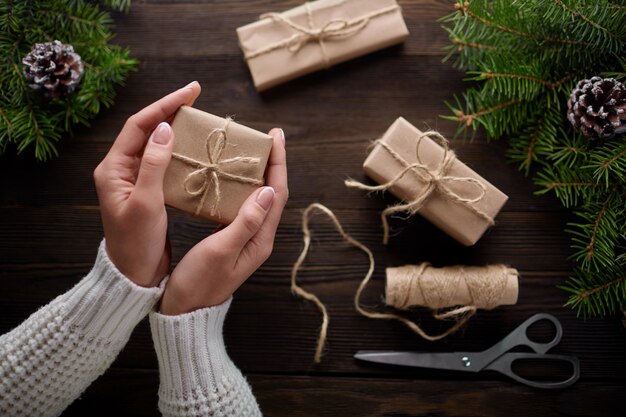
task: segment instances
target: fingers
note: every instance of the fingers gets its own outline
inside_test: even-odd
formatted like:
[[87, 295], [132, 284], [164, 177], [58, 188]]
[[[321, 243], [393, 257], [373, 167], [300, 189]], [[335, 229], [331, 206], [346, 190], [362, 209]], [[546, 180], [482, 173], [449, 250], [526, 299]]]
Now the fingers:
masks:
[[266, 173], [266, 184], [274, 189], [276, 194], [275, 198], [275, 202], [267, 216], [267, 220], [255, 238], [259, 240], [259, 244], [267, 244], [271, 245], [274, 239], [276, 231], [282, 215], [283, 210], [288, 200], [289, 193], [288, 188], [288, 180], [285, 141], [284, 132], [280, 129], [273, 129], [269, 133], [274, 140]]
[[152, 134], [145, 148], [141, 161], [136, 183], [131, 198], [138, 198], [153, 202], [156, 204], [162, 204], [163, 194], [163, 181], [166, 170], [170, 161], [173, 147], [173, 138], [174, 134], [172, 129], [168, 123], [162, 122], [157, 127]]
[[238, 215], [232, 223], [219, 232], [221, 243], [226, 250], [234, 253], [233, 259], [237, 259], [241, 251], [251, 238], [252, 239], [263, 226], [269, 211], [273, 205], [275, 194], [274, 188], [265, 186], [261, 188], [253, 193], [244, 203], [240, 209]]
[[266, 172], [266, 183], [275, 190], [274, 202], [263, 224], [257, 233], [253, 236], [242, 250], [236, 266], [242, 269], [243, 274], [250, 274], [260, 266], [271, 254], [275, 236], [283, 211], [288, 199], [288, 189], [286, 156], [284, 134], [282, 129], [273, 129], [270, 133], [274, 140], [269, 162]]
[[180, 106], [192, 104], [199, 95], [201, 91], [200, 83], [194, 81], [188, 85], [174, 92], [151, 104], [129, 118], [121, 131], [112, 147], [111, 152], [118, 153], [128, 156], [135, 156], [142, 150], [146, 142], [146, 139], [159, 123], [167, 120], [174, 115]]

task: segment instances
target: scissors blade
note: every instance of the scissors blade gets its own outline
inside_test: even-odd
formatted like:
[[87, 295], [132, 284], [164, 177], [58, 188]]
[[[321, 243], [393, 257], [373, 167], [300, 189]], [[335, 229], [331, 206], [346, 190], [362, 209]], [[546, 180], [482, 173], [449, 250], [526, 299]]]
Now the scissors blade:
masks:
[[481, 370], [472, 364], [472, 353], [466, 352], [438, 353], [427, 353], [394, 351], [359, 351], [353, 356], [357, 359], [370, 362], [385, 364], [447, 370], [463, 371], [468, 372], [477, 372]]

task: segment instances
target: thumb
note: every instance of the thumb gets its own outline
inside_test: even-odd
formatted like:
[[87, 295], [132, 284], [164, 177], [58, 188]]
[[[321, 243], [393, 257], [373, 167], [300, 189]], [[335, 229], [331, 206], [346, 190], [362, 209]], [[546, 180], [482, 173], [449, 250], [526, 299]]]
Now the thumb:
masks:
[[237, 216], [232, 223], [219, 232], [224, 246], [229, 249], [237, 251], [241, 251], [247, 243], [261, 228], [272, 205], [275, 193], [272, 187], [266, 186], [259, 189], [248, 198], [241, 207]]
[[173, 139], [174, 135], [171, 126], [165, 122], [161, 122], [151, 135], [145, 148], [142, 158], [136, 184], [136, 191], [154, 196], [160, 194], [162, 195], [164, 175], [170, 161], [173, 147]]

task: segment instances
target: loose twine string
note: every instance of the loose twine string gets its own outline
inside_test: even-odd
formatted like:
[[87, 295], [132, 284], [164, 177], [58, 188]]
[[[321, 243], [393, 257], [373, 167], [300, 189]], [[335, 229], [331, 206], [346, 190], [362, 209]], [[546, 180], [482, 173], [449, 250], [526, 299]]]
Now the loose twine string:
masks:
[[[255, 164], [260, 164], [260, 158], [239, 156], [222, 160], [222, 155], [225, 149], [227, 142], [227, 130], [233, 118], [227, 117], [222, 128], [215, 128], [211, 130], [205, 140], [205, 144], [208, 162], [197, 160], [178, 153], [173, 153], [172, 157], [196, 168], [197, 169], [188, 174], [183, 183], [184, 188], [187, 193], [193, 196], [201, 196], [195, 210], [195, 215], [199, 215], [212, 189], [214, 197], [209, 208], [211, 216], [217, 214], [217, 208], [222, 196], [220, 184], [220, 178], [246, 184], [261, 186], [264, 182], [255, 178], [247, 177], [227, 172], [221, 168], [225, 165], [238, 163]], [[192, 188], [192, 183], [195, 177], [201, 177], [200, 187]]]
[[[309, 251], [311, 240], [311, 235], [309, 225], [309, 221], [316, 210], [321, 212], [330, 218], [336, 229], [347, 242], [358, 248], [367, 254], [370, 266], [365, 276], [365, 280], [369, 280], [374, 271], [375, 263], [373, 254], [370, 249], [346, 233], [334, 213], [324, 205], [317, 203], [313, 203], [306, 208], [302, 215], [302, 226], [304, 247], [293, 267], [291, 273], [291, 290], [293, 294], [301, 297], [314, 303], [322, 314], [323, 319], [318, 338], [314, 359], [315, 363], [320, 363], [322, 353], [326, 340], [329, 322], [329, 316], [326, 307], [317, 296], [305, 290], [297, 284], [297, 274]], [[357, 304], [357, 310], [361, 308]]]
[[[380, 146], [388, 152], [403, 168], [396, 176], [385, 184], [374, 186], [367, 185], [353, 179], [348, 179], [344, 182], [347, 187], [360, 189], [370, 192], [387, 190], [398, 183], [407, 173], [412, 172], [421, 182], [425, 183], [423, 190], [415, 196], [413, 200], [387, 207], [381, 214], [384, 233], [383, 238], [383, 243], [388, 245], [389, 237], [389, 229], [388, 216], [405, 211], [412, 215], [418, 212], [426, 203], [433, 193], [437, 192], [444, 198], [461, 204], [493, 226], [494, 218], [474, 205], [479, 202], [485, 197], [487, 189], [483, 183], [475, 178], [451, 176], [447, 174], [456, 157], [455, 153], [449, 147], [449, 142], [442, 135], [435, 131], [425, 131], [417, 137], [415, 149], [417, 163], [410, 164], [396, 151], [381, 139], [374, 141], [373, 146]], [[433, 170], [423, 163], [419, 154], [419, 146], [424, 138], [429, 138], [435, 141], [443, 148], [444, 152], [439, 163]], [[475, 198], [464, 197], [450, 188], [448, 184], [455, 183], [469, 184], [475, 186], [479, 192]]]
[[349, 20], [343, 19], [333, 19], [317, 30], [314, 26], [312, 10], [310, 6], [310, 2], [306, 2], [305, 6], [307, 14], [308, 28], [300, 25], [294, 22], [280, 13], [265, 13], [260, 16], [261, 19], [269, 18], [275, 21], [284, 23], [297, 32], [291, 36], [283, 40], [278, 41], [258, 50], [251, 52], [245, 54], [246, 59], [252, 59], [279, 49], [286, 48], [291, 52], [297, 52], [305, 45], [310, 42], [318, 42], [324, 63], [326, 68], [330, 67], [330, 59], [327, 52], [325, 44], [326, 40], [338, 39], [355, 35], [365, 28], [369, 23], [371, 19], [387, 14], [399, 9], [399, 5], [393, 5], [367, 14], [356, 19]]
[[[374, 319], [399, 320], [414, 332], [429, 341], [439, 340], [455, 332], [468, 321], [478, 308], [493, 309], [501, 298], [507, 283], [507, 273], [511, 270], [501, 265], [496, 265], [483, 268], [474, 268], [477, 272], [469, 274], [463, 269], [455, 270], [450, 267], [450, 273], [440, 279], [434, 280], [423, 280], [424, 272], [431, 266], [425, 263], [406, 270], [399, 286], [387, 290], [388, 299], [400, 300], [395, 307], [406, 309], [412, 289], [418, 288], [427, 304], [432, 310], [433, 317], [439, 320], [456, 319], [454, 325], [442, 333], [434, 336], [427, 334], [421, 327], [405, 317], [395, 314], [369, 311], [361, 306], [361, 296], [372, 276], [375, 268], [374, 256], [370, 249], [346, 233], [336, 216], [331, 210], [319, 203], [313, 203], [306, 208], [302, 215], [302, 226], [304, 247], [291, 271], [291, 290], [293, 294], [314, 303], [322, 315], [322, 323], [319, 333], [314, 358], [315, 363], [320, 363], [323, 350], [326, 341], [329, 324], [329, 315], [326, 307], [317, 296], [298, 285], [297, 275], [309, 252], [311, 241], [311, 235], [309, 223], [313, 214], [318, 211], [326, 215], [331, 221], [344, 240], [364, 252], [368, 257], [369, 267], [355, 294], [354, 301], [355, 309], [363, 316]], [[448, 307], [461, 279], [465, 279], [470, 290], [471, 303], [445, 312], [435, 310], [444, 307]]]

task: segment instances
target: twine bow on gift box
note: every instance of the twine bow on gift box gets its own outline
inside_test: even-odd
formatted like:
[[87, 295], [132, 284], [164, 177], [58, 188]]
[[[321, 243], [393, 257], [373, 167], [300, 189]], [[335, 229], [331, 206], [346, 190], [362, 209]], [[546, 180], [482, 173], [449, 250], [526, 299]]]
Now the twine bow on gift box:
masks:
[[261, 19], [269, 18], [275, 21], [282, 22], [297, 32], [288, 38], [276, 42], [258, 50], [245, 54], [246, 59], [251, 59], [271, 52], [278, 49], [286, 48], [291, 52], [297, 52], [305, 45], [310, 42], [318, 42], [324, 63], [326, 68], [330, 67], [330, 59], [326, 50], [325, 40], [336, 39], [355, 35], [365, 28], [369, 23], [371, 19], [390, 13], [399, 9], [398, 4], [377, 10], [355, 19], [350, 20], [342, 19], [332, 19], [320, 28], [315, 28], [312, 10], [310, 6], [310, 2], [306, 2], [305, 6], [307, 14], [308, 24], [308, 28], [300, 25], [280, 13], [266, 13], [260, 16]]
[[[388, 216], [400, 212], [408, 212], [411, 216], [418, 212], [426, 203], [429, 198], [436, 192], [446, 199], [462, 204], [469, 210], [493, 225], [494, 218], [474, 205], [479, 202], [485, 197], [487, 190], [484, 184], [475, 178], [451, 176], [447, 174], [456, 157], [455, 153], [450, 149], [447, 139], [437, 132], [428, 130], [417, 137], [415, 148], [417, 163], [409, 164], [398, 152], [381, 139], [375, 141], [373, 146], [380, 146], [388, 152], [403, 168], [395, 177], [386, 183], [376, 186], [367, 185], [352, 179], [345, 180], [345, 186], [368, 191], [385, 191], [399, 182], [407, 173], [412, 172], [421, 182], [425, 183], [424, 190], [417, 194], [413, 200], [388, 207], [381, 214], [384, 232], [383, 243], [387, 245], [389, 238], [389, 231]], [[433, 170], [422, 162], [419, 153], [419, 145], [424, 138], [430, 138], [436, 142], [443, 148], [444, 152], [439, 163]], [[464, 183], [474, 185], [478, 191], [478, 195], [472, 198], [463, 196], [449, 187], [450, 183]]]
[[[199, 215], [211, 191], [215, 195], [209, 207], [210, 215], [216, 215], [218, 204], [221, 199], [220, 178], [246, 184], [260, 186], [265, 183], [261, 180], [230, 173], [223, 170], [223, 166], [239, 163], [252, 164], [260, 164], [260, 158], [239, 156], [231, 158], [221, 159], [227, 143], [227, 129], [232, 119], [227, 117], [223, 127], [212, 129], [205, 140], [205, 144], [207, 155], [207, 162], [194, 159], [178, 153], [173, 153], [172, 157], [196, 168], [197, 169], [188, 174], [183, 183], [184, 191], [193, 196], [201, 196], [195, 211], [195, 215]], [[194, 188], [193, 184], [198, 182], [201, 184]]]

